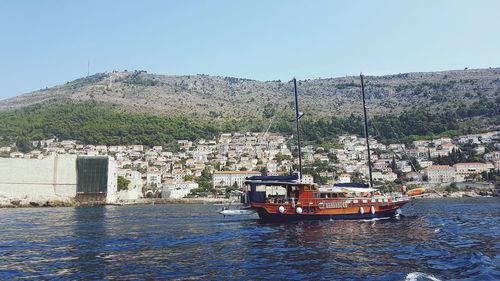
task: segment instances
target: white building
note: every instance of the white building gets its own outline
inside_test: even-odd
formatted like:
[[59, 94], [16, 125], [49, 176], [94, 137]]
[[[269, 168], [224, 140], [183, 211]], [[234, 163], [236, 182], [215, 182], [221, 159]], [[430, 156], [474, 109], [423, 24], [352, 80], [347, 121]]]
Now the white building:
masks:
[[312, 184], [314, 183], [314, 179], [312, 175], [306, 174], [305, 173], [302, 177], [302, 178], [301, 182], [305, 184]]
[[488, 171], [494, 168], [493, 164], [489, 163], [477, 163], [473, 162], [475, 163], [458, 163], [453, 166], [455, 168], [456, 176], [456, 181], [458, 182], [462, 182], [466, 180], [466, 177], [471, 176], [469, 175], [479, 174], [485, 171]]
[[428, 182], [433, 183], [450, 183], [455, 181], [455, 168], [450, 166], [444, 165], [433, 165], [426, 168], [426, 172], [428, 180]]
[[351, 183], [351, 175], [347, 173], [343, 173], [339, 175], [338, 182], [341, 183]]
[[195, 189], [199, 187], [198, 183], [192, 182], [178, 182], [176, 183], [171, 183], [163, 185], [162, 196], [162, 198], [166, 198], [175, 199], [183, 198], [188, 195], [191, 191], [191, 190]]
[[143, 182], [142, 177], [140, 172], [128, 169], [119, 169], [117, 172], [117, 176], [121, 176], [130, 181], [128, 186], [128, 190], [122, 190], [118, 192], [118, 200], [131, 200], [135, 199], [142, 198], [142, 192]]
[[162, 175], [161, 174], [159, 171], [148, 171], [146, 175], [146, 185], [149, 186], [156, 185], [157, 187], [161, 186]]
[[213, 175], [213, 180], [214, 188], [217, 187], [232, 186], [235, 182], [238, 186], [239, 187], [243, 187], [245, 179], [248, 177], [255, 176], [260, 176], [261, 174], [260, 172], [252, 171], [216, 171]]

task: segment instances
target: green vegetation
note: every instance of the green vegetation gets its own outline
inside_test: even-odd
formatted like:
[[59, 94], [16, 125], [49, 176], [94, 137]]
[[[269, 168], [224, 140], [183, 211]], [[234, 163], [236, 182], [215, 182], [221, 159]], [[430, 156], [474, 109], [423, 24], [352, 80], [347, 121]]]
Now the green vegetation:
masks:
[[18, 110], [0, 112], [0, 143], [13, 143], [21, 136], [25, 139], [32, 140], [38, 140], [55, 136], [61, 139], [74, 139], [86, 144], [103, 144], [110, 145], [139, 143], [146, 145], [170, 145], [178, 139], [185, 139], [194, 140], [198, 138], [212, 138], [219, 130], [214, 125], [207, 123], [203, 124], [186, 118], [174, 117], [165, 117], [137, 114], [122, 113], [109, 108], [91, 103], [59, 103], [50, 105], [44, 104], [31, 106]]
[[274, 116], [276, 112], [276, 106], [270, 103], [268, 103], [264, 106], [263, 115], [266, 118], [270, 118]]
[[118, 176], [117, 179], [118, 192], [119, 191], [124, 190], [128, 190], [128, 187], [130, 183], [130, 180], [127, 179], [122, 176]]
[[450, 185], [446, 186], [445, 191], [450, 192], [454, 192], [459, 190], [456, 184], [457, 183], [451, 183]]
[[80, 78], [70, 82], [67, 82], [66, 85], [69, 85], [75, 88], [93, 84], [102, 81], [105, 77], [106, 79], [107, 74], [105, 73], [99, 73], [86, 77]]
[[484, 159], [480, 155], [476, 155], [474, 149], [478, 145], [468, 144], [464, 144], [457, 150], [453, 149], [450, 154], [444, 157], [438, 157], [432, 159], [433, 163], [441, 165], [449, 165], [451, 166], [457, 163], [472, 162], [484, 162]]
[[[27, 141], [56, 137], [60, 139], [74, 139], [86, 144], [100, 144], [113, 145], [138, 143], [150, 146], [154, 145], [175, 146], [175, 141], [179, 139], [195, 140], [201, 138], [211, 139], [223, 132], [251, 131], [258, 132], [267, 127], [268, 121], [251, 119], [237, 121], [230, 119], [211, 120], [180, 117], [166, 117], [120, 112], [117, 108], [93, 103], [54, 102], [29, 106], [18, 110], [0, 112], [0, 144], [9, 144], [17, 142], [19, 149], [28, 150], [31, 145]], [[454, 111], [430, 112], [423, 110], [414, 110], [395, 115], [376, 116], [370, 119], [370, 134], [384, 142], [395, 142], [399, 139], [404, 142], [409, 142], [423, 137], [450, 136], [461, 134], [465, 128], [461, 128], [462, 118], [478, 117], [479, 116], [489, 118], [495, 123], [499, 123], [500, 109], [500, 97], [495, 100], [484, 100], [471, 105], [461, 107]], [[302, 134], [305, 142], [320, 144], [329, 143], [340, 134], [349, 133], [363, 136], [363, 125], [361, 116], [351, 115], [345, 118], [335, 116], [318, 120], [306, 119], [301, 122]], [[269, 130], [287, 135], [294, 132], [294, 120], [288, 116], [277, 116]], [[269, 105], [268, 116], [275, 114]]]
[[19, 137], [16, 141], [16, 146], [19, 151], [25, 153], [30, 151], [34, 148], [33, 147], [30, 141], [25, 137]]
[[213, 184], [213, 177], [209, 170], [205, 169], [201, 172], [201, 176], [194, 180], [198, 183], [199, 187], [195, 189], [191, 190], [191, 194], [194, 195], [198, 195], [204, 193], [211, 193], [214, 191]]
[[127, 84], [128, 84], [144, 86], [155, 86], [159, 85], [159, 81], [157, 81], [152, 79], [148, 79], [134, 78], [136, 79], [124, 80], [122, 81]]

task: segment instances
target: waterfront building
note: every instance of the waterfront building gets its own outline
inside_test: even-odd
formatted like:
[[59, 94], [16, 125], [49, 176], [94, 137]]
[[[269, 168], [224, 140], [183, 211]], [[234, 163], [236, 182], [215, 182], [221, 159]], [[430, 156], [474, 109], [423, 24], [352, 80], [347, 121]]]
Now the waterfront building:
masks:
[[473, 163], [458, 163], [453, 166], [455, 169], [456, 176], [455, 181], [458, 182], [462, 182], [466, 180], [466, 178], [470, 176], [475, 174], [479, 174], [485, 171], [488, 171], [494, 168], [494, 165], [490, 163], [485, 163], [475, 162]]
[[244, 186], [243, 185], [246, 178], [252, 176], [261, 175], [261, 173], [260, 172], [252, 171], [216, 171], [213, 175], [213, 184], [214, 188], [219, 187], [232, 186], [235, 182], [240, 188]]
[[455, 168], [447, 165], [432, 165], [426, 168], [426, 173], [428, 180], [428, 182], [433, 183], [450, 183], [455, 181]]

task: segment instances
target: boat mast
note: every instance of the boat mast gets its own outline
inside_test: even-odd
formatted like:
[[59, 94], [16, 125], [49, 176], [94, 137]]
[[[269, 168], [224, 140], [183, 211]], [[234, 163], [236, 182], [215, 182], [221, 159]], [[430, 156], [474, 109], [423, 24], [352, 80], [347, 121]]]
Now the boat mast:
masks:
[[300, 115], [298, 106], [298, 102], [297, 87], [296, 80], [297, 79], [293, 78], [294, 85], [295, 103], [296, 126], [297, 134], [298, 157], [299, 159], [299, 180], [302, 180], [302, 167], [301, 152], [301, 148], [299, 123]]
[[368, 131], [367, 112], [365, 101], [364, 82], [363, 75], [362, 73], [360, 74], [361, 82], [362, 98], [364, 117], [364, 130], [368, 154], [368, 165], [369, 171], [370, 187], [373, 187], [372, 171], [371, 162], [371, 155], [370, 148]]

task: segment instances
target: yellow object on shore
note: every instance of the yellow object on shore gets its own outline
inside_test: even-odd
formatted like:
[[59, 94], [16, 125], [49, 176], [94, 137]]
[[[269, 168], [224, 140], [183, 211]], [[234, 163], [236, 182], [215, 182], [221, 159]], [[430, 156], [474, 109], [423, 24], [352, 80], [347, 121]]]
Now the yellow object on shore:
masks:
[[409, 196], [415, 196], [419, 195], [424, 194], [426, 189], [423, 187], [418, 187], [420, 188], [415, 188], [408, 191], [407, 192], [406, 194]]

